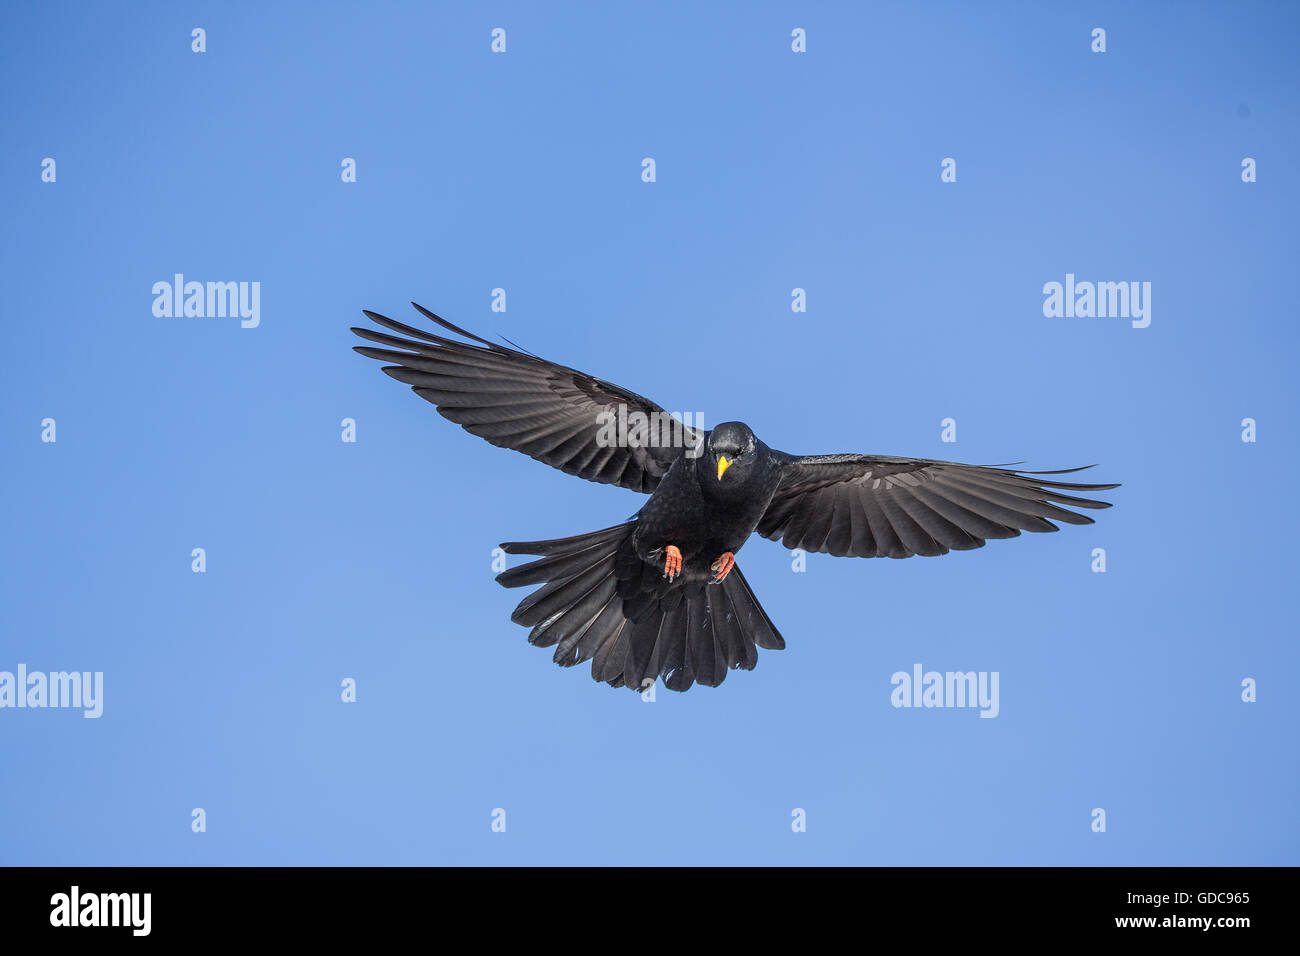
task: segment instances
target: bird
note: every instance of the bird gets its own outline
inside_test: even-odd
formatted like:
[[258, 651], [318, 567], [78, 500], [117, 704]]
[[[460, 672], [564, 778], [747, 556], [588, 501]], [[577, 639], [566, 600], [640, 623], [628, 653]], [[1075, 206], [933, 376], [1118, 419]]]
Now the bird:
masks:
[[573, 476], [650, 495], [630, 520], [604, 529], [562, 538], [501, 543], [503, 552], [535, 558], [495, 577], [506, 588], [540, 585], [519, 602], [510, 619], [529, 628], [528, 642], [553, 650], [554, 662], [566, 668], [590, 661], [593, 680], [644, 693], [658, 680], [671, 691], [721, 685], [731, 669], [753, 670], [760, 650], [784, 650], [785, 643], [736, 563], [736, 555], [752, 535], [780, 541], [786, 549], [837, 556], [903, 558], [979, 548], [988, 540], [1059, 530], [1055, 521], [1078, 525], [1095, 523], [1073, 509], [1103, 509], [1112, 503], [1081, 496], [1120, 486], [1062, 481], [1057, 477], [1093, 467], [1040, 471], [871, 454], [793, 455], [768, 446], [742, 421], [725, 422], [708, 429], [678, 419], [650, 400], [618, 385], [468, 332], [412, 301], [420, 315], [456, 338], [411, 326], [367, 309], [362, 313], [379, 328], [353, 327], [350, 331], [376, 345], [354, 346], [356, 353], [386, 363], [381, 370], [435, 406], [440, 415], [494, 445], [515, 450]]

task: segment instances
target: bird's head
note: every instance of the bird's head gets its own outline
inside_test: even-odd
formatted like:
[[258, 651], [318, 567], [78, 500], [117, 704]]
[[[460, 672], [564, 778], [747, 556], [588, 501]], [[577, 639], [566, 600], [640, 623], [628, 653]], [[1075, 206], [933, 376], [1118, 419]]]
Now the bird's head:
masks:
[[702, 471], [701, 478], [702, 483], [715, 486], [731, 486], [742, 485], [760, 462], [766, 449], [747, 425], [739, 422], [727, 422], [717, 426], [710, 432], [707, 443], [707, 453], [698, 460]]

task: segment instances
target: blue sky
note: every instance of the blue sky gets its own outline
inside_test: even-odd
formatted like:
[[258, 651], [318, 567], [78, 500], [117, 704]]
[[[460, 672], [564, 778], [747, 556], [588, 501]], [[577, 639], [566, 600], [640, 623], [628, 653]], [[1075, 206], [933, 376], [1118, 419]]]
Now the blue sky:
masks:
[[[3, 264], [8, 303], [0, 414], [0, 669], [103, 672], [103, 712], [0, 708], [0, 862], [12, 864], [1297, 864], [1297, 823], [1294, 440], [1297, 93], [1297, 8], [1283, 4], [504, 4], [156, 4], [121, 9], [63, 3], [15, 7], [4, 35]], [[501, 337], [715, 422], [743, 418], [771, 445], [795, 453], [856, 451], [1055, 468], [1099, 462], [1094, 479], [1124, 482], [1096, 524], [906, 562], [810, 556], [802, 574], [778, 543], [752, 539], [738, 561], [789, 645], [721, 685], [644, 701], [555, 666], [508, 617], [519, 597], [492, 581], [497, 542], [574, 534], [620, 522], [643, 500], [629, 491], [585, 483], [467, 435], [351, 350], [362, 307], [412, 322], [411, 298], [479, 333]], [[891, 707], [891, 674], [915, 666], [1000, 674], [1000, 713]], [[1151, 282], [1152, 322], [1043, 316], [1044, 283], [1082, 280]], [[178, 273], [197, 281], [260, 282], [260, 320], [154, 316], [152, 286]], [[506, 53], [489, 50], [494, 27], [506, 29]], [[342, 679], [356, 680], [357, 702], [340, 701]]]

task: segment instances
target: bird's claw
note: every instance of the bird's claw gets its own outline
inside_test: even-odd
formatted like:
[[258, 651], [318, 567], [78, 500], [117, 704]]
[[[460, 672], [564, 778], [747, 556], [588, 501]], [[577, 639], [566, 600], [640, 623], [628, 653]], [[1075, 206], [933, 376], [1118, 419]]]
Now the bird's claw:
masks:
[[675, 546], [671, 545], [667, 545], [665, 549], [665, 556], [666, 554], [664, 575], [670, 582], [681, 573], [682, 569], [683, 559], [681, 551]]
[[733, 552], [724, 552], [711, 566], [711, 570], [716, 572], [713, 581], [718, 582], [723, 581], [734, 567], [736, 563]]

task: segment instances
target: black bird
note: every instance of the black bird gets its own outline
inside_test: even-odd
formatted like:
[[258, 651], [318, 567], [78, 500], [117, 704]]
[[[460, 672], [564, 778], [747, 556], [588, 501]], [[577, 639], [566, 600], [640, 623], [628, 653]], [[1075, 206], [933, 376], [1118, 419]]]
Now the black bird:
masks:
[[[406, 338], [367, 328], [351, 331], [386, 348], [354, 347], [362, 355], [391, 363], [382, 370], [434, 405], [442, 416], [497, 446], [515, 449], [570, 474], [651, 494], [644, 506], [626, 523], [571, 538], [501, 544], [505, 552], [541, 556], [496, 577], [506, 587], [542, 584], [518, 605], [511, 620], [531, 628], [529, 643], [555, 648], [554, 661], [565, 667], [591, 660], [593, 679], [642, 691], [661, 676], [667, 688], [684, 692], [694, 683], [718, 686], [730, 668], [753, 669], [759, 648], [783, 649], [786, 643], [754, 596], [733, 557], [753, 532], [782, 541], [783, 547], [840, 556], [905, 558], [982, 547], [987, 539], [1059, 530], [1049, 519], [1088, 525], [1094, 520], [1060, 506], [1100, 509], [1110, 504], [1066, 493], [1111, 490], [1117, 484], [1077, 484], [1035, 477], [1082, 470], [1028, 472], [924, 459], [857, 454], [794, 456], [769, 447], [745, 424], [731, 421], [706, 432], [669, 419], [664, 409], [640, 395], [573, 369], [482, 339], [411, 303], [425, 317], [470, 342], [441, 337], [366, 310], [368, 319]], [[621, 433], [615, 423], [636, 423]]]

